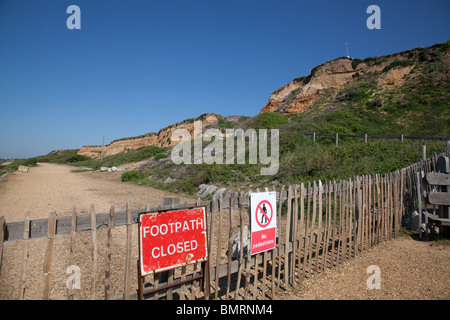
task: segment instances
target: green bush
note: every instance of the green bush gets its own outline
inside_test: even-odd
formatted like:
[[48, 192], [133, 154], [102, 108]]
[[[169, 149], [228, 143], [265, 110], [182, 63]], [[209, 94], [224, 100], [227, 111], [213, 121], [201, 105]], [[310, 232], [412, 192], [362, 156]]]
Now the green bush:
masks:
[[163, 153], [159, 153], [154, 156], [154, 161], [161, 160], [159, 159], [167, 158], [168, 156], [167, 154]]
[[74, 155], [68, 158], [67, 161], [69, 163], [74, 163], [76, 162], [89, 160], [92, 159], [86, 156], [75, 154], [77, 155]]
[[412, 65], [414, 65], [414, 61], [410, 60], [394, 60], [392, 63], [385, 67], [382, 71], [382, 73], [385, 73], [392, 69], [400, 66], [401, 67], [406, 67]]
[[369, 101], [368, 101], [366, 105], [368, 109], [373, 110], [375, 110], [381, 107], [382, 107], [382, 103], [381, 99], [377, 98], [376, 98]]
[[130, 181], [134, 181], [142, 179], [145, 177], [143, 173], [139, 171], [127, 171], [129, 172], [124, 172], [121, 177], [121, 181], [124, 182]]
[[362, 61], [359, 59], [353, 59], [352, 62], [352, 67], [355, 71], [357, 67], [360, 63]]
[[251, 123], [248, 124], [250, 128], [257, 129], [270, 129], [281, 128], [279, 127], [285, 124], [288, 123], [288, 118], [283, 115], [279, 113], [270, 112], [266, 112], [258, 115], [251, 119]]

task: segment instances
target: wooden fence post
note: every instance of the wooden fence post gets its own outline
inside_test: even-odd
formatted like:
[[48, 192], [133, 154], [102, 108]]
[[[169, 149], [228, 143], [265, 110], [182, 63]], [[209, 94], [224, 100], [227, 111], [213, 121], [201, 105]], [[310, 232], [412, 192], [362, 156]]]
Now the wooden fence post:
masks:
[[288, 192], [287, 214], [286, 217], [286, 226], [285, 233], [286, 231], [285, 254], [285, 261], [284, 265], [285, 279], [284, 278], [286, 287], [287, 286], [292, 285], [292, 283], [290, 277], [291, 268], [292, 256], [289, 252], [289, 244], [291, 240], [292, 233], [291, 232], [292, 209], [292, 185], [289, 185]]
[[21, 277], [19, 287], [19, 293], [18, 298], [19, 300], [23, 300], [25, 290], [26, 286], [26, 275], [27, 263], [29, 255], [28, 253], [29, 241], [30, 219], [30, 214], [31, 213], [27, 212], [24, 222], [24, 233], [23, 237], [24, 241], [23, 246], [23, 255], [21, 271]]
[[[312, 200], [313, 202], [312, 207], [313, 213], [311, 221], [311, 229], [312, 233], [311, 234], [310, 251], [310, 255], [309, 259], [311, 264], [313, 259], [312, 258], [312, 246], [314, 242], [315, 244], [315, 251], [319, 251], [317, 249], [318, 243], [318, 239], [319, 235], [318, 234], [318, 230], [313, 230], [315, 229], [314, 227], [316, 218], [317, 198], [318, 189], [316, 183], [316, 181], [313, 182]], [[317, 265], [314, 266], [315, 271], [317, 271]], [[311, 265], [310, 271], [312, 271], [312, 267]]]
[[251, 210], [250, 206], [251, 200], [251, 192], [249, 189], [247, 197], [248, 211], [247, 209], [248, 223], [247, 242], [248, 244], [247, 249], [246, 266], [245, 279], [244, 296], [244, 300], [247, 300], [248, 294], [249, 292], [250, 274], [251, 250], [250, 248], [251, 244], [250, 238], [251, 234]]
[[[75, 206], [74, 206], [72, 211], [71, 222], [70, 244], [69, 255], [69, 259], [68, 263], [69, 267], [73, 264], [73, 257], [75, 250], [75, 243], [76, 223], [77, 211]], [[73, 300], [73, 291], [72, 286], [68, 286], [68, 300]]]
[[124, 287], [124, 300], [129, 300], [130, 296], [131, 274], [130, 275], [131, 270], [131, 266], [132, 236], [132, 219], [131, 202], [132, 201], [128, 200], [126, 205], [127, 217], [127, 227], [126, 254], [125, 268]]
[[51, 284], [51, 267], [53, 255], [53, 249], [55, 236], [56, 226], [56, 213], [52, 210], [48, 219], [47, 243], [47, 247], [45, 257], [43, 269], [44, 279], [44, 287], [43, 300], [50, 300]]
[[96, 221], [96, 217], [94, 207], [91, 203], [90, 209], [91, 223], [92, 245], [93, 245], [92, 254], [92, 258], [91, 279], [91, 293], [90, 298], [91, 300], [95, 300], [95, 289], [96, 281], [95, 277], [97, 266], [97, 236], [96, 229], [97, 231]]
[[[239, 203], [238, 201], [239, 214], [240, 237], [239, 242], [240, 240], [240, 253], [238, 267], [238, 272], [236, 288], [234, 299], [236, 300], [240, 286], [240, 284], [243, 268], [243, 259], [244, 245], [243, 241], [244, 237], [243, 214], [243, 195], [242, 191], [239, 191]], [[249, 245], [247, 245], [247, 254], [249, 254]], [[247, 229], [247, 235], [249, 231], [249, 230], [248, 226]]]
[[[293, 215], [293, 234], [292, 245], [293, 243], [292, 250], [292, 255], [293, 259], [292, 266], [292, 283], [295, 288], [296, 282], [296, 274], [299, 274], [296, 272], [297, 264], [297, 256], [299, 261], [300, 257], [299, 258], [300, 251], [300, 243], [299, 243], [299, 247], [297, 250], [297, 241], [298, 235], [297, 237], [298, 229], [298, 195], [299, 187], [298, 185], [294, 185], [293, 194], [294, 198]], [[301, 242], [301, 238], [300, 240], [299, 242]]]
[[0, 270], [1, 272], [2, 260], [2, 256], [4, 239], [6, 224], [6, 222], [4, 216], [0, 216]]
[[[279, 288], [281, 280], [281, 262], [282, 258], [281, 247], [281, 232], [282, 231], [278, 232], [278, 237], [277, 258], [278, 262], [277, 269], [278, 276], [276, 290]], [[285, 187], [284, 185], [283, 185], [280, 191], [279, 198], [279, 205], [277, 215], [277, 226], [281, 226], [281, 216], [283, 199], [283, 195]], [[279, 230], [281, 230], [281, 227], [279, 227]]]
[[[332, 267], [336, 265], [335, 262], [337, 261], [338, 255], [338, 250], [336, 250], [336, 260], [334, 260], [335, 249], [336, 235], [336, 227], [337, 211], [337, 186], [336, 181], [333, 180], [333, 204], [334, 202], [333, 210], [333, 214], [332, 235], [332, 249], [331, 247], [332, 257], [330, 262], [330, 266]], [[338, 244], [337, 249], [339, 246], [339, 236], [338, 239]], [[330, 198], [331, 200], [331, 195]]]
[[105, 278], [104, 281], [105, 296], [105, 300], [109, 300], [110, 280], [111, 258], [112, 252], [111, 254], [112, 236], [112, 230], [114, 227], [114, 221], [115, 207], [113, 203], [110, 208], [107, 237], [106, 252]]
[[310, 264], [309, 266], [310, 260], [310, 246], [312, 242], [311, 240], [312, 238], [312, 229], [310, 226], [310, 212], [311, 188], [311, 184], [309, 181], [308, 184], [305, 197], [307, 202], [306, 204], [305, 219], [306, 219], [305, 226], [305, 243], [304, 247], [303, 270], [303, 278], [306, 278], [306, 274], [307, 270], [310, 274]]
[[319, 268], [319, 251], [323, 241], [323, 237], [322, 216], [322, 211], [323, 207], [322, 203], [323, 199], [323, 185], [321, 181], [322, 180], [319, 180], [318, 185], [318, 221], [317, 240], [316, 244], [315, 263], [315, 271], [318, 272]]
[[424, 161], [427, 159], [426, 154], [426, 145], [422, 145], [421, 150], [421, 160]]
[[221, 193], [219, 195], [216, 191], [215, 196], [215, 198], [218, 194], [219, 198], [219, 205], [218, 226], [218, 237], [217, 246], [216, 259], [215, 280], [215, 299], [217, 300], [218, 298], [218, 294], [220, 289], [219, 284], [219, 272], [220, 266], [221, 244], [222, 226], [223, 204], [223, 192], [219, 192]]
[[227, 287], [226, 298], [229, 299], [231, 298], [230, 294], [231, 274], [232, 253], [233, 239], [234, 222], [233, 217], [233, 210], [235, 202], [235, 196], [236, 198], [235, 192], [232, 192], [230, 201], [229, 218], [229, 228], [228, 249], [228, 255], [227, 276]]
[[[300, 215], [299, 236], [299, 246], [298, 253], [299, 265], [301, 259], [300, 251], [303, 247], [303, 253], [307, 252], [306, 251], [307, 241], [307, 235], [306, 228], [304, 231], [305, 225], [305, 213], [304, 206], [305, 190], [304, 183], [301, 183], [300, 188]], [[305, 263], [305, 259], [303, 259], [301, 267], [299, 266], [300, 270], [299, 269], [299, 274], [300, 282], [302, 282], [304, 275]], [[302, 239], [304, 239], [303, 244], [302, 246]]]

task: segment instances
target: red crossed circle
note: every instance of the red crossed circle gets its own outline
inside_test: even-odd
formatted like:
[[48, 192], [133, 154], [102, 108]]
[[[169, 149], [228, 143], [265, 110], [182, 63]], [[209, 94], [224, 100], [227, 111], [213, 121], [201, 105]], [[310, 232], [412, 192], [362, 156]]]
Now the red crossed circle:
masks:
[[[257, 224], [262, 228], [268, 227], [266, 226], [269, 225], [273, 217], [273, 209], [271, 203], [267, 200], [263, 200], [257, 205], [255, 215]], [[267, 203], [270, 209], [271, 214], [270, 217], [270, 218], [266, 215], [262, 209], [262, 205], [263, 203]], [[266, 217], [267, 223], [265, 224], [260, 223], [258, 217], [258, 211], [261, 211], [264, 216]]]

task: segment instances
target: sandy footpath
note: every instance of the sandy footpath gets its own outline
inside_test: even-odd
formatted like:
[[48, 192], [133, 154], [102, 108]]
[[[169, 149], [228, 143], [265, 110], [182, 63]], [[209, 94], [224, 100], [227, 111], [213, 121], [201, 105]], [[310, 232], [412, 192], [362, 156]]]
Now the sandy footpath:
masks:
[[[284, 292], [280, 292], [279, 299], [326, 300], [450, 300], [450, 245], [432, 241], [419, 241], [408, 235], [403, 234], [399, 237], [380, 244], [370, 249], [334, 268], [318, 274], [304, 281], [294, 289], [290, 289]], [[370, 266], [378, 267], [377, 273], [379, 274], [378, 282], [380, 286], [370, 289], [371, 285], [375, 283], [375, 271]]]
[[31, 167], [29, 173], [17, 173], [8, 175], [7, 181], [0, 182], [0, 216], [4, 216], [7, 222], [22, 221], [28, 211], [32, 219], [47, 218], [51, 211], [56, 211], [57, 216], [71, 216], [73, 206], [77, 207], [79, 214], [87, 214], [91, 203], [97, 212], [108, 212], [113, 202], [117, 211], [125, 209], [127, 199], [131, 200], [132, 208], [141, 208], [145, 207], [146, 202], [150, 201], [152, 206], [160, 205], [163, 197], [178, 197], [183, 202], [192, 200], [178, 195], [146, 187], [120, 182], [121, 172], [71, 172], [76, 168], [71, 166], [43, 163], [39, 163], [38, 167]]
[[[121, 172], [71, 172], [76, 168], [64, 165], [41, 163], [36, 167], [31, 167], [29, 173], [17, 173], [8, 175], [6, 181], [0, 182], [0, 216], [5, 216], [6, 222], [23, 221], [28, 211], [32, 220], [47, 218], [51, 211], [56, 211], [58, 217], [68, 216], [72, 215], [72, 209], [75, 205], [79, 215], [89, 213], [89, 208], [92, 203], [96, 212], [108, 212], [113, 202], [116, 210], [125, 210], [127, 200], [131, 200], [132, 208], [144, 208], [148, 201], [154, 206], [160, 205], [164, 197], [178, 197], [182, 203], [186, 201], [191, 202], [195, 200], [167, 192], [120, 182]], [[22, 258], [25, 241], [4, 242], [2, 265], [0, 272], [0, 300], [18, 299], [21, 280]], [[29, 240], [29, 255], [26, 268], [26, 283], [24, 299], [42, 299], [44, 288], [43, 264], [47, 243], [45, 238]], [[70, 234], [64, 234], [55, 238], [53, 260], [51, 268], [51, 299], [67, 299], [67, 287], [66, 282], [70, 274], [67, 274], [70, 246]], [[90, 231], [76, 232], [74, 260], [71, 264], [80, 268], [81, 288], [75, 291], [74, 298], [84, 300], [92, 298], [90, 294], [92, 265], [92, 235]], [[126, 245], [126, 227], [113, 227], [112, 260], [109, 297], [123, 294], [123, 286]], [[98, 253], [98, 260], [95, 276], [96, 282], [94, 299], [104, 299], [104, 274], [106, 259], [106, 249], [107, 229], [97, 229]], [[137, 261], [137, 226], [135, 223], [132, 227], [132, 261]], [[132, 272], [131, 286], [134, 290], [137, 286], [136, 272]]]

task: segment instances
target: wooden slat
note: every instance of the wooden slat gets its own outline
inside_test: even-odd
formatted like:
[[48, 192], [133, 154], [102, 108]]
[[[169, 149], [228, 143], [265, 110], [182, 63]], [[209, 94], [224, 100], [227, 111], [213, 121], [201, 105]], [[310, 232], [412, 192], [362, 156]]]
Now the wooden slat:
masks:
[[[311, 264], [313, 259], [312, 258], [312, 250], [313, 242], [315, 242], [315, 249], [317, 253], [318, 251], [317, 247], [318, 243], [312, 240], [314, 239], [314, 238], [317, 234], [317, 230], [313, 230], [315, 229], [314, 227], [316, 219], [317, 197], [316, 195], [318, 192], [317, 186], [315, 180], [313, 183], [313, 196], [312, 194], [313, 203], [312, 207], [313, 209], [313, 213], [311, 221], [311, 229], [312, 235], [311, 233], [310, 250], [309, 249], [310, 254], [309, 259]], [[315, 266], [315, 271], [317, 271], [317, 263]], [[310, 266], [310, 271], [312, 271], [312, 266]]]
[[24, 224], [25, 225], [23, 238], [25, 239], [23, 242], [23, 254], [21, 270], [21, 276], [19, 286], [19, 290], [18, 299], [23, 301], [26, 285], [26, 275], [27, 265], [29, 254], [28, 255], [29, 241], [28, 239], [29, 235], [29, 230], [30, 214], [28, 211], [25, 217]]
[[5, 238], [5, 235], [6, 221], [4, 216], [0, 216], [0, 271], [2, 270], [2, 266], [3, 248], [3, 242]]
[[357, 225], [357, 227], [355, 237], [355, 254], [359, 251], [361, 251], [362, 246], [361, 241], [361, 237], [363, 225], [362, 221], [363, 219], [363, 193], [361, 183], [361, 179], [358, 175], [355, 179], [355, 219], [356, 217], [356, 209], [358, 210]]
[[[276, 290], [278, 290], [279, 286], [280, 286], [281, 272], [281, 260], [282, 258], [280, 252], [281, 254], [281, 232], [278, 232], [278, 246], [276, 252], [277, 250], [277, 262], [278, 260], [277, 269], [277, 274], [278, 274]], [[277, 226], [280, 226], [280, 231], [281, 229], [281, 216], [283, 200], [283, 197], [285, 186], [283, 185], [280, 192], [279, 201], [279, 205], [277, 213]]]
[[426, 180], [428, 184], [433, 185], [446, 186], [450, 186], [450, 173], [438, 173], [430, 172], [426, 174]]
[[251, 198], [251, 192], [249, 191], [247, 196], [248, 206], [247, 212], [248, 220], [248, 228], [247, 239], [248, 247], [246, 261], [245, 281], [244, 290], [244, 300], [247, 300], [249, 291], [250, 278], [251, 256], [251, 247], [250, 249], [251, 243], [250, 239], [251, 227], [251, 210], [250, 206]]
[[[275, 243], [275, 247], [271, 252], [271, 298], [273, 299], [275, 298], [276, 282], [275, 276], [276, 262], [276, 252], [277, 250], [276, 245]], [[276, 193], [275, 188], [273, 185], [272, 190], [273, 191]], [[276, 214], [275, 219], [277, 219], [277, 215]]]
[[286, 287], [290, 285], [291, 283], [290, 277], [291, 267], [291, 263], [292, 259], [288, 251], [289, 245], [291, 238], [291, 231], [292, 209], [292, 201], [293, 195], [292, 186], [290, 185], [288, 189], [288, 197], [287, 210], [286, 221], [285, 234], [285, 242], [286, 248], [285, 246], [284, 267], [284, 278]]
[[325, 187], [325, 215], [326, 219], [325, 220], [324, 241], [323, 257], [322, 262], [322, 270], [325, 270], [327, 267], [328, 251], [330, 234], [331, 230], [331, 182], [326, 182]]
[[[338, 254], [338, 250], [339, 242], [337, 248], [335, 249], [336, 236], [336, 232], [337, 210], [338, 205], [337, 202], [337, 186], [336, 181], [333, 181], [333, 195], [334, 207], [333, 214], [332, 235], [332, 239], [333, 239], [332, 243], [332, 247], [331, 249], [332, 253], [331, 266], [336, 266], [337, 258]], [[333, 258], [336, 255], [336, 259]], [[339, 240], [339, 237], [336, 239]], [[336, 250], [336, 254], [335, 254], [335, 250]]]
[[126, 232], [127, 236], [126, 243], [126, 257], [125, 266], [124, 287], [124, 300], [129, 300], [130, 296], [131, 276], [131, 259], [132, 237], [132, 221], [131, 202], [129, 199], [126, 206], [127, 208], [127, 228]]
[[105, 300], [109, 299], [110, 283], [111, 265], [112, 251], [111, 253], [112, 237], [112, 230], [114, 226], [114, 215], [115, 207], [113, 203], [110, 208], [110, 212], [109, 219], [107, 236], [106, 253], [105, 277], [104, 281], [105, 299]]
[[[77, 208], [74, 206], [72, 211], [71, 224], [71, 232], [70, 241], [71, 241], [69, 253], [69, 259], [68, 263], [69, 267], [73, 265], [73, 257], [76, 250], [75, 248], [76, 240], [75, 242], [76, 224]], [[73, 300], [73, 290], [72, 286], [67, 286], [68, 288], [68, 300]]]
[[231, 207], [229, 210], [229, 229], [228, 250], [228, 258], [227, 279], [227, 289], [226, 294], [227, 300], [231, 298], [229, 295], [230, 294], [231, 274], [231, 265], [232, 255], [233, 237], [234, 229], [233, 212], [231, 208], [234, 207], [235, 198], [236, 196], [234, 192], [232, 194], [232, 202]]
[[[265, 295], [266, 287], [266, 277], [267, 259], [267, 253], [265, 250], [262, 254], [263, 262], [263, 270], [262, 287], [262, 300], [265, 300], [266, 298], [266, 293]], [[265, 188], [265, 192], [269, 192], [268, 188]]]
[[[222, 226], [223, 206], [223, 193], [221, 192], [219, 196], [219, 205], [218, 224], [218, 238], [217, 243], [216, 262], [216, 269], [217, 271], [220, 266], [221, 246]], [[220, 273], [216, 272], [215, 281], [215, 299], [218, 299], [219, 287], [219, 274]]]
[[97, 232], [96, 223], [96, 217], [94, 207], [91, 203], [90, 207], [91, 223], [91, 233], [93, 249], [92, 250], [92, 257], [91, 278], [91, 287], [90, 300], [95, 300], [95, 293], [96, 277], [95, 277], [97, 266], [97, 235], [96, 230]]
[[44, 281], [44, 287], [43, 300], [49, 300], [51, 291], [51, 267], [53, 256], [54, 242], [56, 226], [56, 214], [53, 210], [50, 215], [48, 221], [47, 246], [44, 263], [43, 269]]
[[338, 241], [336, 257], [336, 264], [337, 266], [340, 262], [342, 254], [343, 231], [343, 224], [344, 218], [343, 214], [344, 210], [343, 209], [343, 185], [342, 180], [337, 186], [336, 192], [339, 193], [335, 195], [335, 200], [339, 194], [339, 220], [338, 237]]
[[[300, 240], [304, 238], [305, 240], [303, 247], [303, 252], [305, 255], [307, 243], [306, 242], [307, 231], [305, 227], [305, 213], [304, 206], [305, 190], [304, 183], [301, 183], [300, 188], [300, 217], [299, 234], [299, 238]], [[299, 278], [300, 276], [300, 281], [301, 283], [304, 278], [305, 264], [305, 258], [303, 257], [302, 263], [300, 269]], [[300, 251], [301, 245], [299, 245], [298, 259], [301, 260]]]
[[[240, 236], [240, 255], [238, 265], [238, 272], [236, 288], [234, 299], [236, 300], [239, 292], [241, 277], [243, 269], [243, 256], [244, 248], [243, 241], [244, 237], [243, 214], [243, 195], [241, 191], [239, 191], [239, 214]], [[247, 254], [249, 254], [248, 250], [247, 249]]]
[[437, 205], [450, 206], [450, 192], [430, 192], [429, 195], [429, 203], [432, 204]]
[[293, 237], [292, 241], [293, 245], [293, 252], [292, 256], [293, 260], [292, 265], [292, 283], [295, 288], [296, 282], [296, 278], [297, 260], [299, 263], [300, 257], [299, 259], [299, 254], [300, 254], [297, 249], [298, 229], [298, 214], [299, 210], [298, 205], [298, 197], [299, 187], [298, 185], [294, 185], [293, 194], [294, 198], [293, 215], [293, 220], [292, 218], [293, 224]]
[[315, 271], [318, 272], [319, 270], [319, 251], [322, 245], [323, 241], [322, 232], [323, 232], [322, 221], [322, 214], [323, 203], [322, 205], [323, 197], [323, 185], [321, 181], [319, 179], [317, 193], [318, 191], [318, 215], [317, 213], [318, 221], [318, 227], [316, 235], [317, 235], [316, 249], [315, 256]]
[[307, 239], [308, 239], [308, 242], [305, 240], [304, 259], [305, 263], [303, 264], [305, 265], [304, 270], [304, 277], [306, 277], [308, 272], [310, 277], [311, 268], [310, 264], [311, 250], [312, 242], [311, 244], [312, 234], [312, 229], [310, 223], [311, 219], [310, 212], [311, 204], [310, 206], [311, 201], [311, 197], [312, 193], [311, 188], [311, 183], [309, 182], [308, 181], [307, 194], [305, 197], [307, 202], [306, 205], [307, 206], [305, 216], [306, 214], [305, 235], [305, 239]]
[[[210, 226], [209, 239], [208, 244], [209, 242], [208, 251], [208, 258], [211, 261], [210, 266], [212, 268], [214, 267], [212, 261], [212, 250], [214, 235], [214, 217], [217, 216], [213, 213], [217, 212], [218, 205], [218, 201], [213, 201], [216, 199], [213, 197], [211, 214], [210, 217]], [[211, 287], [212, 285], [210, 280], [210, 283], [205, 284]], [[210, 269], [210, 274], [212, 275], [212, 273]], [[205, 298], [209, 299], [209, 296]], [[210, 279], [212, 279], [212, 276], [211, 277]]]

